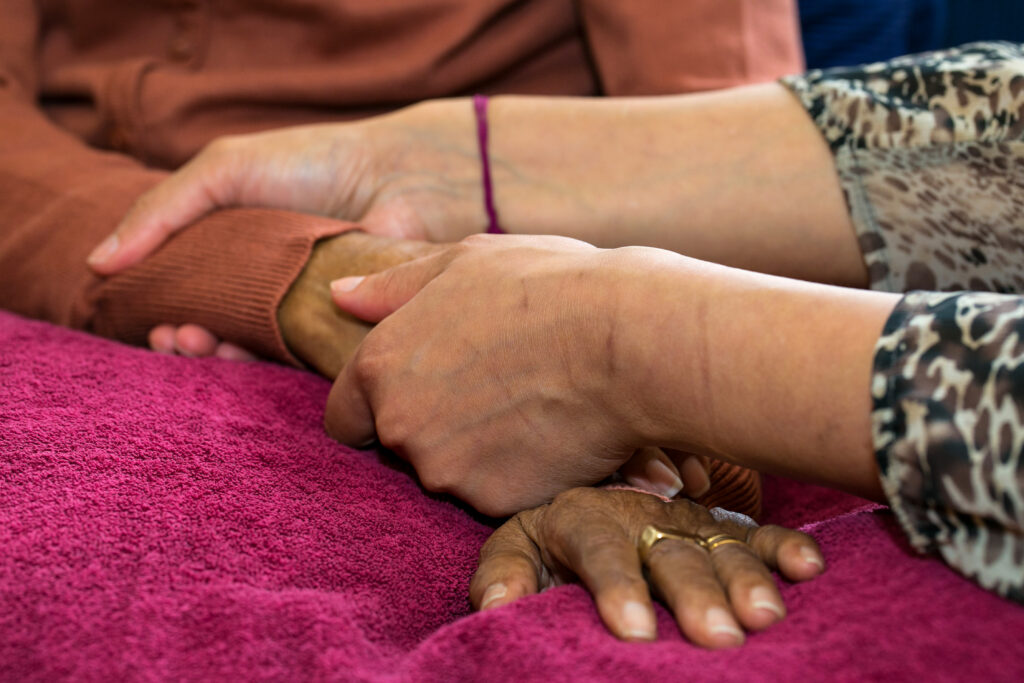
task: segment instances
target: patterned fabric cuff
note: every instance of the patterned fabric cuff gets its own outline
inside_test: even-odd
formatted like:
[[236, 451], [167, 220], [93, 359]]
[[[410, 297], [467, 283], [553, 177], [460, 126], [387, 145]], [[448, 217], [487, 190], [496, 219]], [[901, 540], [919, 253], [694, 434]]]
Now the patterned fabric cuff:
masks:
[[801, 103], [833, 151], [836, 168], [873, 289], [882, 291], [941, 290], [1024, 291], [1024, 249], [1017, 233], [1024, 204], [1024, 177], [1019, 171], [1024, 148], [1024, 45], [990, 42], [905, 57], [870, 65], [815, 71], [781, 80]]
[[1016, 296], [981, 293], [912, 293], [905, 296], [891, 315], [876, 348], [872, 384], [874, 445], [884, 492], [915, 549], [938, 552], [953, 567], [991, 591], [1024, 602], [1024, 420], [1024, 299]]

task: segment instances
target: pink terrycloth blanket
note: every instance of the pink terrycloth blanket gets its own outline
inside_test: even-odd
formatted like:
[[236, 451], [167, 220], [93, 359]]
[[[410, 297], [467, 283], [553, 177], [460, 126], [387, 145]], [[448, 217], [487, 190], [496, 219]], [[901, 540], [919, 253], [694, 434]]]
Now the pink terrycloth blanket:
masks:
[[1024, 609], [996, 598], [949, 570], [937, 559], [914, 555], [886, 509], [810, 486], [767, 479], [766, 508], [770, 521], [802, 527], [821, 542], [829, 565], [826, 575], [808, 584], [782, 587], [790, 617], [737, 650], [711, 653], [683, 641], [668, 613], [659, 607], [661, 640], [654, 644], [625, 644], [606, 634], [584, 589], [566, 585], [487, 614], [470, 614], [466, 591], [479, 548], [490, 528], [451, 500], [425, 495], [405, 469], [377, 456], [341, 447], [322, 434], [321, 412], [330, 384], [316, 376], [277, 366], [166, 357], [0, 312], [0, 680], [364, 680], [375, 681], [674, 680], [1024, 680]]

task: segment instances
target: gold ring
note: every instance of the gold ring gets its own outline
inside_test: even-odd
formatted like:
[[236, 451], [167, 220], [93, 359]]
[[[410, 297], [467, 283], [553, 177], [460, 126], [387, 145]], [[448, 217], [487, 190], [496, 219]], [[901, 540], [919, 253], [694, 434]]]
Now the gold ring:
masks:
[[734, 537], [727, 534], [719, 534], [706, 538], [702, 539], [704, 548], [710, 553], [720, 546], [733, 543], [737, 544], [746, 545], [744, 542]]
[[673, 539], [692, 543], [703, 549], [707, 549], [705, 540], [695, 535], [673, 532], [664, 531], [652, 525], [647, 525], [642, 532], [638, 550], [644, 563], [647, 563], [648, 558], [651, 551], [656, 544], [664, 540]]

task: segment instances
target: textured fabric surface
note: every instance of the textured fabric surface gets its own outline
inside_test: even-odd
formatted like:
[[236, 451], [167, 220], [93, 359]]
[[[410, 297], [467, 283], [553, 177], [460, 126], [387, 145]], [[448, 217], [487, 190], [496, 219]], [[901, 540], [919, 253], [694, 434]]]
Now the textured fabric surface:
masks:
[[821, 542], [830, 568], [818, 581], [782, 589], [790, 614], [786, 621], [732, 652], [707, 653], [686, 643], [659, 607], [659, 643], [621, 644], [605, 633], [587, 594], [577, 586], [563, 586], [487, 614], [470, 615], [465, 591], [488, 526], [449, 500], [424, 495], [404, 469], [375, 455], [342, 448], [322, 434], [320, 413], [330, 384], [317, 377], [284, 367], [162, 356], [0, 312], [0, 680], [359, 680], [386, 681], [479, 680], [710, 680], [1020, 680], [1024, 675], [1024, 610], [982, 590], [933, 559], [913, 553], [888, 510], [851, 497], [767, 477], [764, 504], [768, 520], [801, 526]]
[[903, 57], [883, 63], [818, 71], [783, 79], [805, 107], [831, 147], [873, 289], [896, 292], [916, 290], [1023, 292], [1024, 288], [1024, 175], [1024, 45], [991, 41]]
[[1019, 350], [1024, 327], [1024, 304], [1020, 297], [977, 292], [945, 293], [912, 292], [903, 298], [891, 315], [876, 348], [872, 385], [874, 441], [885, 495], [915, 548], [939, 552], [950, 564], [990, 589], [1024, 604], [1024, 420], [1019, 409], [1024, 399], [1024, 361]]

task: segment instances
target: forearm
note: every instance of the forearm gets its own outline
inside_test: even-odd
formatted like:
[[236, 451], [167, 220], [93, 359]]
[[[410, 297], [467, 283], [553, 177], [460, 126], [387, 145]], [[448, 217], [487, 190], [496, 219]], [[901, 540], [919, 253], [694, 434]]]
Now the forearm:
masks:
[[878, 500], [882, 498], [871, 435], [871, 374], [874, 349], [885, 321], [900, 297], [894, 295], [818, 285], [705, 264], [669, 254], [643, 252], [636, 266], [648, 273], [637, 301], [663, 301], [657, 316], [625, 303], [619, 305], [629, 328], [640, 331], [637, 344], [626, 347], [638, 354], [627, 363], [636, 373], [635, 395], [643, 396], [647, 441], [702, 453], [765, 472], [812, 481]]
[[827, 144], [799, 102], [782, 85], [771, 84], [706, 94], [671, 97], [600, 100], [497, 97], [490, 103], [491, 153], [497, 207], [502, 227], [511, 232], [573, 236], [603, 246], [645, 245], [668, 249], [708, 261], [795, 278], [853, 286], [865, 286], [867, 275]]

